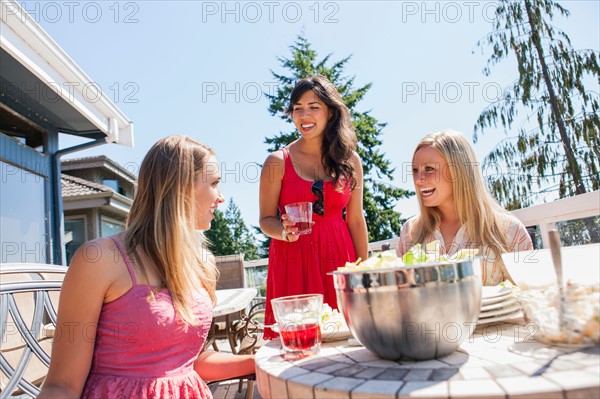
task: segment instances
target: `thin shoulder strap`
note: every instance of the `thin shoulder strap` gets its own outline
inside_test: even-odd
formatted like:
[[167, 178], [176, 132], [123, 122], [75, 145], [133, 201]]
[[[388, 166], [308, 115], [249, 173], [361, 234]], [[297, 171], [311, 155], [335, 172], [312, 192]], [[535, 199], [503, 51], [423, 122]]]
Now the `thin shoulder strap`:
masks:
[[287, 147], [284, 147], [281, 149], [284, 157], [284, 174], [289, 170], [295, 171], [294, 170], [291, 158]]
[[119, 242], [113, 237], [109, 237], [113, 240], [124, 259], [129, 273], [132, 280], [133, 286], [137, 285], [137, 282], [135, 276], [134, 270], [129, 258]]

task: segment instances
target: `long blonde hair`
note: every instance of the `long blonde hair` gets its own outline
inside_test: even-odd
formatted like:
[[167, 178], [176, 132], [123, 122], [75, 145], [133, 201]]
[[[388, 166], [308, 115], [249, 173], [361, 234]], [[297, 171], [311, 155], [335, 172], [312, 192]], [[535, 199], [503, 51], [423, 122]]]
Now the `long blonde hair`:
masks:
[[[413, 160], [417, 151], [423, 147], [430, 146], [439, 152], [447, 162], [452, 182], [453, 194], [458, 217], [461, 225], [466, 223], [467, 232], [471, 240], [480, 247], [487, 246], [497, 255], [509, 251], [509, 243], [502, 231], [502, 215], [507, 213], [491, 196], [484, 182], [476, 156], [472, 147], [462, 134], [449, 130], [426, 135], [418, 144], [413, 154]], [[417, 195], [420, 207], [420, 213], [412, 227], [411, 234], [414, 242], [424, 242], [430, 238], [441, 223], [441, 212], [435, 207], [425, 207], [420, 196]]]
[[142, 162], [138, 180], [138, 188], [128, 217], [124, 240], [127, 252], [134, 255], [136, 262], [146, 275], [146, 271], [139, 260], [138, 250], [148, 256], [155, 267], [161, 280], [161, 288], [167, 288], [170, 293], [175, 310], [180, 317], [188, 324], [195, 325], [199, 322], [191, 309], [194, 303], [193, 294], [205, 287], [214, 303], [217, 275], [217, 268], [210, 260], [203, 235], [196, 231], [196, 214], [194, 192], [194, 181], [196, 176], [203, 171], [206, 158], [215, 154], [212, 149], [186, 136], [170, 136], [160, 140], [152, 146]]

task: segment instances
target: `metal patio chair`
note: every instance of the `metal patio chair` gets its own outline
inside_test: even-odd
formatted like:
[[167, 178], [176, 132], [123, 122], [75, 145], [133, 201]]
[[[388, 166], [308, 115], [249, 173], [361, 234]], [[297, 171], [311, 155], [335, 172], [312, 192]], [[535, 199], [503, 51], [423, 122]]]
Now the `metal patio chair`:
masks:
[[25, 395], [35, 397], [38, 393], [47, 373], [50, 360], [50, 354], [55, 325], [59, 294], [67, 267], [41, 264], [0, 264], [0, 398]]

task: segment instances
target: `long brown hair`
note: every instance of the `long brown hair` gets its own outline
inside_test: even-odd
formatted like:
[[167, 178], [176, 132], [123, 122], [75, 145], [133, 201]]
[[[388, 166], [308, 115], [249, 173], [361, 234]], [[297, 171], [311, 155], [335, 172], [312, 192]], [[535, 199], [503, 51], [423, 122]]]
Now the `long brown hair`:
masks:
[[[423, 147], [430, 146], [439, 152], [447, 162], [452, 182], [453, 195], [458, 216], [461, 225], [466, 223], [470, 239], [480, 246], [487, 245], [497, 255], [509, 251], [509, 243], [502, 230], [502, 215], [508, 213], [491, 196], [484, 182], [476, 156], [472, 147], [462, 134], [449, 130], [426, 135], [418, 144], [413, 154]], [[411, 232], [414, 242], [422, 243], [431, 237], [440, 224], [442, 215], [436, 207], [424, 207], [420, 194], [417, 194], [420, 207], [420, 214], [413, 225]]]
[[210, 262], [204, 237], [194, 229], [196, 213], [194, 194], [194, 179], [203, 170], [207, 156], [214, 155], [213, 149], [186, 136], [170, 136], [160, 140], [152, 146], [142, 162], [138, 180], [138, 188], [128, 217], [124, 240], [127, 252], [134, 255], [141, 270], [146, 274], [146, 270], [139, 260], [138, 251], [142, 252], [151, 260], [161, 280], [161, 285], [169, 290], [175, 310], [186, 323], [194, 325], [199, 322], [192, 311], [194, 300], [192, 295], [204, 286], [214, 303], [217, 274], [216, 266]]
[[325, 76], [317, 75], [304, 78], [297, 82], [290, 96], [290, 102], [285, 114], [291, 115], [295, 104], [305, 92], [312, 90], [329, 108], [331, 115], [325, 129], [322, 147], [322, 162], [327, 176], [332, 177], [336, 183], [342, 177], [350, 183], [351, 188], [355, 188], [354, 168], [350, 162], [357, 145], [357, 138], [351, 122], [350, 113], [334, 85]]

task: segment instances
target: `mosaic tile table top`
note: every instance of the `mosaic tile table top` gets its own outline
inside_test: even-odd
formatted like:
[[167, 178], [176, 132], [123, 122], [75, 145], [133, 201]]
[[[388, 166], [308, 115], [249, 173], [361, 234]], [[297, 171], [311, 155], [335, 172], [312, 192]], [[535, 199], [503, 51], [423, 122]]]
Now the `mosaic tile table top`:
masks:
[[423, 361], [393, 361], [381, 359], [361, 346], [349, 346], [347, 339], [323, 344], [319, 354], [299, 360], [289, 361], [282, 358], [279, 340], [273, 341], [261, 348], [256, 355], [258, 390], [264, 398], [402, 398], [407, 397], [430, 398], [596, 398], [600, 397], [600, 347], [577, 349], [550, 346], [537, 342], [534, 335], [535, 329], [518, 318], [501, 323], [479, 326], [472, 336], [450, 355], [433, 360]]

